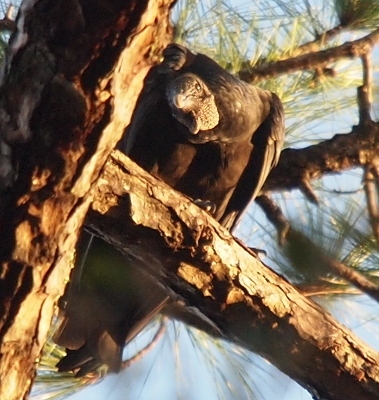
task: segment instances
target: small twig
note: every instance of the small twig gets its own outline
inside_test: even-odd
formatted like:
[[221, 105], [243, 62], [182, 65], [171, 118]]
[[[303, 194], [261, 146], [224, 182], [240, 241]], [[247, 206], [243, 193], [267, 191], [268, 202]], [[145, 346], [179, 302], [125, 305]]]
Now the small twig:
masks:
[[[332, 39], [344, 29], [341, 25], [339, 25], [319, 35], [316, 35], [316, 39], [303, 44], [298, 47], [291, 52], [291, 57], [296, 57], [308, 53], [314, 53], [319, 51], [326, 43]], [[285, 59], [284, 57], [281, 59]]]
[[371, 104], [372, 101], [372, 69], [373, 71], [372, 62], [372, 56], [371, 51], [366, 53], [361, 57], [363, 69], [363, 84], [367, 89], [367, 97]]
[[0, 20], [0, 31], [12, 31], [16, 26], [15, 21], [13, 16], [14, 12], [14, 8], [15, 8], [13, 4], [9, 4], [4, 18]]
[[290, 224], [280, 208], [272, 199], [266, 195], [259, 195], [255, 200], [261, 208], [265, 214], [267, 218], [275, 227], [277, 231], [278, 237], [278, 242], [281, 247], [284, 244], [288, 233], [290, 229]]
[[320, 192], [321, 191], [324, 193], [340, 195], [347, 195], [349, 196], [357, 194], [361, 192], [362, 192], [362, 188], [357, 189], [353, 190], [344, 190], [332, 189], [320, 188]]
[[371, 226], [374, 235], [378, 245], [379, 245], [379, 210], [378, 191], [379, 181], [377, 172], [377, 167], [371, 164], [366, 167], [364, 173], [364, 185], [363, 185], [365, 193], [368, 213]]
[[[280, 56], [276, 61], [282, 61], [295, 58], [306, 54], [319, 52], [325, 45], [328, 42], [336, 36], [343, 31], [344, 27], [339, 25], [321, 34], [315, 33], [316, 39], [305, 43]], [[240, 65], [240, 74], [244, 74], [248, 71], [252, 71], [259, 66], [268, 66], [272, 64], [267, 62], [265, 58], [258, 58], [257, 63], [253, 68], [250, 60], [246, 60], [242, 61]], [[325, 68], [317, 68], [317, 70], [322, 72], [322, 75], [332, 76], [336, 75], [335, 71], [331, 68], [323, 67]]]
[[305, 265], [306, 264], [317, 266], [313, 268], [316, 275], [322, 271], [326, 273], [331, 273], [344, 279], [357, 288], [379, 302], [379, 287], [363, 275], [354, 269], [328, 256], [310, 239], [305, 235], [292, 228], [289, 221], [285, 217], [280, 208], [266, 195], [261, 195], [255, 200], [263, 210], [267, 217], [274, 225], [278, 232], [279, 241], [280, 245], [284, 245], [287, 241], [289, 245], [296, 246], [300, 246], [302, 250], [306, 249], [306, 257], [310, 260], [302, 259], [299, 262]]
[[345, 279], [351, 284], [378, 302], [379, 302], [379, 287], [363, 275], [354, 269], [331, 258], [325, 256], [324, 258], [327, 269], [328, 268], [335, 274]]
[[143, 358], [148, 352], [152, 350], [161, 338], [166, 331], [166, 327], [167, 317], [162, 317], [162, 320], [158, 330], [157, 331], [154, 336], [150, 343], [132, 357], [122, 362], [121, 368], [124, 369]]
[[307, 297], [319, 296], [340, 295], [338, 294], [345, 295], [352, 295], [350, 294], [358, 295], [362, 293], [362, 291], [355, 288], [350, 287], [340, 288], [331, 288], [328, 286], [322, 284], [318, 285], [301, 284], [299, 285], [295, 285], [297, 289], [301, 291], [303, 295]]
[[319, 201], [318, 198], [315, 193], [310, 182], [309, 176], [302, 178], [299, 188], [300, 190], [303, 194], [310, 202], [314, 204], [319, 205]]
[[310, 239], [307, 235], [291, 227], [287, 235], [286, 251], [289, 258], [294, 265], [298, 265], [297, 269], [302, 270], [306, 274], [317, 278], [321, 278], [325, 275], [332, 274], [345, 280], [372, 298], [379, 302], [379, 287], [364, 275], [355, 269], [344, 264], [336, 260], [332, 257], [326, 254], [324, 250]]
[[5, 16], [5, 18], [9, 20], [14, 21], [14, 20], [13, 16], [15, 7], [14, 6], [11, 2], [8, 6]]
[[362, 63], [363, 69], [363, 85], [358, 88], [358, 94], [359, 120], [359, 125], [366, 126], [372, 123], [371, 115], [372, 103], [372, 71], [371, 52], [367, 52], [361, 56]]
[[336, 70], [337, 69], [324, 67], [324, 68], [317, 67], [314, 72], [314, 75], [311, 83], [310, 84], [313, 88], [316, 85], [321, 83], [323, 79], [330, 77], [333, 78], [337, 76], [338, 74]]

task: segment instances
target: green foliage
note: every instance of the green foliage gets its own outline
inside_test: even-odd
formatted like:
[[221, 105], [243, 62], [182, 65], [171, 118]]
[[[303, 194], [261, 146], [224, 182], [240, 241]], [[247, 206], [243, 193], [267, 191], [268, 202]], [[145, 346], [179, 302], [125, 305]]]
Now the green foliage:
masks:
[[[310, 7], [307, 1], [284, 2], [280, 0], [264, 0], [259, 2], [256, 7], [242, 3], [236, 6], [230, 0], [209, 0], [202, 2], [194, 0], [180, 0], [174, 14], [175, 32], [175, 41], [182, 43], [197, 51], [205, 53], [216, 60], [234, 74], [244, 68], [272, 62], [289, 57], [302, 45], [313, 40], [322, 33], [321, 29], [327, 30], [334, 26], [335, 12], [329, 1], [318, 2], [318, 7]], [[323, 132], [327, 123], [333, 122], [335, 129], [347, 129], [357, 122], [356, 89], [362, 82], [362, 70], [359, 62], [344, 59], [329, 65], [330, 75], [311, 70], [301, 70], [274, 77], [258, 84], [263, 88], [273, 91], [279, 95], [284, 103], [286, 115], [286, 144], [292, 146], [304, 146], [331, 135], [330, 128]], [[344, 40], [353, 39], [354, 35], [345, 32], [337, 35], [330, 41], [322, 44], [321, 49], [339, 44]]]
[[362, 193], [344, 195], [348, 199], [344, 199], [339, 195], [329, 195], [329, 199], [334, 197], [336, 206], [331, 201], [312, 210], [305, 205], [302, 212], [302, 216], [293, 215], [291, 219], [291, 225], [294, 229], [289, 236], [287, 242], [280, 251], [286, 256], [285, 261], [281, 263], [281, 268], [293, 282], [297, 282], [301, 287], [310, 286], [315, 290], [318, 286], [324, 295], [335, 292], [338, 286], [338, 294], [351, 294], [351, 286], [340, 278], [332, 275], [329, 269], [325, 268], [325, 256], [338, 260], [344, 264], [359, 271], [363, 275], [375, 275], [378, 271], [379, 254], [376, 242], [369, 228], [366, 210], [362, 206]]
[[360, 29], [365, 30], [375, 28], [377, 28], [379, 24], [379, 0], [334, 0], [336, 10], [341, 26], [350, 29]]
[[65, 354], [64, 350], [58, 346], [54, 344], [50, 336], [45, 346], [39, 366], [35, 383], [33, 388], [32, 397], [33, 400], [62, 400], [87, 386], [96, 382], [101, 378], [99, 376], [89, 375], [83, 378], [75, 378], [72, 373], [57, 373], [55, 366], [57, 363]]

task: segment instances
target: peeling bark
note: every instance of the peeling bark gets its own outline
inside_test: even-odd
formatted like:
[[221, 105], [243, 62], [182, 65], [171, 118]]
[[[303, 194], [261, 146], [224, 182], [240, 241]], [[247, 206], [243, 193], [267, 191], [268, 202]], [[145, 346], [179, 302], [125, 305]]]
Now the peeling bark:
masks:
[[124, 253], [138, 268], [143, 268], [164, 286], [198, 309], [217, 326], [227, 340], [234, 342], [263, 356], [312, 393], [315, 399], [342, 400], [377, 399], [379, 395], [379, 355], [346, 328], [337, 322], [319, 306], [299, 293], [294, 287], [258, 260], [237, 241], [222, 227], [185, 197], [149, 175], [119, 152], [114, 151], [98, 184], [88, 222], [90, 228]]
[[54, 303], [62, 292], [71, 267], [77, 236], [91, 200], [91, 189], [107, 157], [128, 124], [146, 72], [170, 39], [168, 15], [172, 0], [128, 1], [42, 0], [29, 0], [22, 3], [16, 22], [17, 28], [12, 36], [3, 73], [0, 94], [0, 180], [2, 192], [0, 208], [0, 294], [0, 399], [5, 400], [18, 400], [26, 398], [32, 384], [39, 355], [46, 338], [54, 308]]

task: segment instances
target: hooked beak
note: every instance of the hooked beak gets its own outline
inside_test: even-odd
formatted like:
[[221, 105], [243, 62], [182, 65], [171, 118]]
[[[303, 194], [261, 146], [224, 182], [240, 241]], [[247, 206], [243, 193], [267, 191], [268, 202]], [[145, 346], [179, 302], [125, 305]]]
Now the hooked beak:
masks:
[[192, 100], [192, 96], [187, 96], [184, 94], [180, 93], [172, 96], [172, 102], [175, 107], [182, 110], [190, 110], [192, 106], [193, 101]]

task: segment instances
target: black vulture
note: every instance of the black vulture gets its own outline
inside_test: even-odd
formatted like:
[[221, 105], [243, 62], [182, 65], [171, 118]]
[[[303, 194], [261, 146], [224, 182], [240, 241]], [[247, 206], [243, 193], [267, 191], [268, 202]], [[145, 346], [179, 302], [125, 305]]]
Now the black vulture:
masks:
[[229, 230], [234, 229], [247, 205], [258, 195], [271, 169], [277, 164], [284, 139], [284, 116], [282, 104], [279, 98], [273, 93], [248, 84], [233, 76], [206, 55], [193, 53], [183, 46], [172, 44], [165, 49], [163, 62], [150, 70], [146, 80], [146, 84], [137, 104], [131, 124], [119, 148], [125, 152], [142, 167], [155, 176], [159, 177], [175, 189], [193, 198], [214, 204], [214, 217]]
[[[183, 46], [172, 44], [165, 49], [163, 62], [152, 68], [146, 77], [144, 88], [138, 100], [132, 121], [118, 147], [152, 175], [162, 179], [174, 188], [198, 201], [200, 205], [210, 204], [215, 218], [230, 231], [234, 229], [246, 207], [259, 193], [269, 173], [278, 161], [284, 138], [284, 116], [281, 100], [273, 93], [250, 85], [233, 76], [206, 55], [193, 53]], [[160, 311], [168, 299], [165, 293], [150, 288], [151, 284], [137, 270], [129, 278], [129, 284], [119, 292], [105, 285], [80, 285], [75, 289], [76, 282], [72, 282], [63, 300], [63, 315], [61, 326], [55, 337], [56, 342], [68, 348], [67, 355], [57, 364], [61, 371], [76, 369], [81, 376], [103, 364], [108, 365], [110, 371], [118, 371], [121, 365], [121, 353], [124, 342], [134, 337], [156, 313]], [[112, 271], [116, 271], [115, 267], [103, 265], [103, 278]]]

